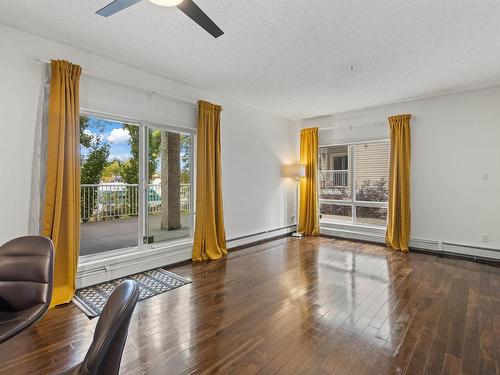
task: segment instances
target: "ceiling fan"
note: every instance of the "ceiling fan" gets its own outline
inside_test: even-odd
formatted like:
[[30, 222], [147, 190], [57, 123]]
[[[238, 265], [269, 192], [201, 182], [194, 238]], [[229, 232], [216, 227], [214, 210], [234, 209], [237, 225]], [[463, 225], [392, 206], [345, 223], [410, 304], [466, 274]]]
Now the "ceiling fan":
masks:
[[[214, 37], [217, 38], [224, 34], [224, 33], [192, 0], [147, 0], [157, 5], [170, 7], [175, 6], [179, 9]], [[110, 16], [143, 0], [115, 0], [110, 3], [96, 12], [96, 14], [106, 17]]]

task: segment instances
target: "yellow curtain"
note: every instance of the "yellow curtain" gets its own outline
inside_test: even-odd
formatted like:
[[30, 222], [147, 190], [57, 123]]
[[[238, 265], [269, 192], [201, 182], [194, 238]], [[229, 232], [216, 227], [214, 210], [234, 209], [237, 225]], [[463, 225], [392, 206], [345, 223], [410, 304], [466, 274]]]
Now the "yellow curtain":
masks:
[[318, 128], [309, 128], [307, 129], [302, 129], [300, 133], [300, 164], [305, 165], [305, 177], [301, 178], [300, 183], [300, 193], [299, 222], [299, 232], [303, 232], [306, 235], [319, 235], [319, 222], [318, 205], [317, 182], [318, 139]]
[[51, 63], [51, 79], [48, 112], [47, 169], [44, 212], [43, 216], [42, 235], [52, 238], [55, 248], [54, 271], [54, 286], [51, 306], [70, 302], [75, 289], [75, 281], [79, 248], [80, 226], [80, 167], [79, 134], [79, 84], [81, 68], [66, 61], [54, 60]]
[[222, 110], [220, 106], [199, 100], [197, 143], [196, 218], [192, 260], [196, 261], [220, 259], [227, 254], [223, 214], [221, 163], [220, 122], [220, 114]]
[[396, 250], [408, 251], [409, 247], [410, 228], [411, 224], [410, 201], [410, 159], [411, 149], [410, 126], [411, 115], [409, 114], [395, 116], [389, 117], [391, 150], [390, 151], [389, 188], [388, 213], [388, 222], [386, 234], [386, 242], [388, 246]]

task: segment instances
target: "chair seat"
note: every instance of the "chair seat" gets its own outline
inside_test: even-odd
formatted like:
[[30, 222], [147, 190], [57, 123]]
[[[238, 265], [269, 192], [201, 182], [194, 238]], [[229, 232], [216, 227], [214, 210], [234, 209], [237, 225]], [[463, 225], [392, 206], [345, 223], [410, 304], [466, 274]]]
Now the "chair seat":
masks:
[[45, 304], [38, 304], [28, 309], [21, 311], [0, 311], [0, 343], [6, 340], [15, 335], [33, 323], [41, 317], [47, 309], [48, 306]]

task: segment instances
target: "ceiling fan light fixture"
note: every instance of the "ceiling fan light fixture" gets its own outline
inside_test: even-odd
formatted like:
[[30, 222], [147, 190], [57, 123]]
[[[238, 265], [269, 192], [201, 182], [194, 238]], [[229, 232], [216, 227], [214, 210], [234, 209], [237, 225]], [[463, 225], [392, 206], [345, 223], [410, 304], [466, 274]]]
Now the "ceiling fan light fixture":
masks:
[[[177, 7], [178, 9], [215, 38], [221, 37], [224, 33], [216, 23], [201, 9], [197, 5], [194, 0], [147, 0], [156, 5], [167, 7]], [[142, 1], [143, 0], [113, 0], [113, 1], [97, 11], [96, 14], [103, 17], [109, 17], [133, 5]]]
[[147, 0], [154, 4], [161, 6], [168, 7], [173, 7], [179, 5], [184, 0]]

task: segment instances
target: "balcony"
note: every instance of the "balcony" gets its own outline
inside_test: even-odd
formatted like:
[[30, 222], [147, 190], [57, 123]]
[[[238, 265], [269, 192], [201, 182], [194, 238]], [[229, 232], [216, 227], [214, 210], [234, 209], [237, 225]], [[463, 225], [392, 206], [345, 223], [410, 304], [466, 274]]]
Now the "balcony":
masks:
[[329, 199], [344, 200], [349, 197], [350, 175], [348, 170], [320, 170], [318, 173], [319, 190], [320, 194], [320, 198], [325, 199]]
[[[81, 221], [80, 252], [81, 256], [99, 253], [111, 250], [136, 246], [142, 241], [142, 235], [139, 229], [139, 213], [140, 199], [139, 188], [137, 184], [107, 183], [93, 185], [81, 184]], [[161, 184], [149, 184], [147, 194], [147, 235], [156, 242], [172, 240], [190, 236], [191, 214], [190, 184], [180, 184], [180, 228], [174, 230], [162, 229], [162, 207], [167, 207], [166, 202], [162, 202]]]

